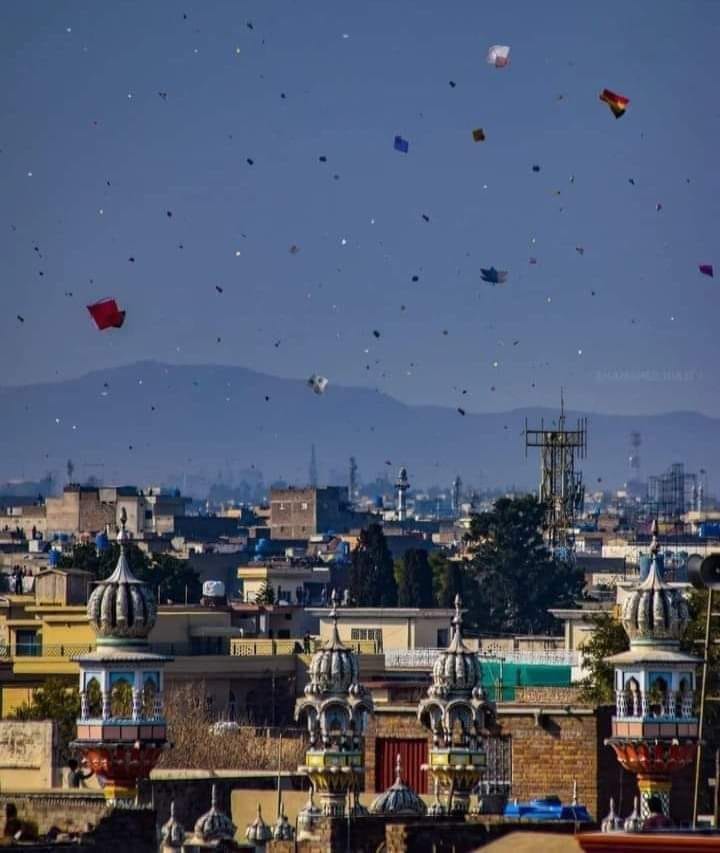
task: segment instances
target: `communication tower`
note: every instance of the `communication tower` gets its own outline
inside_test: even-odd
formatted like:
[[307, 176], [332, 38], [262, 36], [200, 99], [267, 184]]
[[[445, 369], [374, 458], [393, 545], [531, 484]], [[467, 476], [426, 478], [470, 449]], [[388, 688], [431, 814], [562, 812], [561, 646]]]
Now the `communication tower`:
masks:
[[576, 514], [582, 509], [584, 498], [584, 489], [581, 472], [575, 470], [575, 460], [584, 458], [587, 451], [587, 418], [579, 418], [575, 429], [567, 429], [565, 425], [564, 402], [561, 394], [561, 410], [557, 426], [546, 428], [542, 419], [540, 429], [529, 429], [526, 420], [525, 431], [525, 449], [532, 447], [540, 447], [541, 463], [541, 473], [539, 499], [546, 507], [546, 541], [553, 551], [563, 549], [570, 552], [573, 546], [572, 528]]

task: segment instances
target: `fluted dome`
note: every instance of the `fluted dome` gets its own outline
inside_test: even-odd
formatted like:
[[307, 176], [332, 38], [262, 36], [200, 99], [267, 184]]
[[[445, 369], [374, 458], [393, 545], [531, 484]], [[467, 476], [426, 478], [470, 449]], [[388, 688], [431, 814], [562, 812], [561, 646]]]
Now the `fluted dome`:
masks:
[[395, 816], [399, 815], [412, 816], [424, 816], [427, 812], [427, 807], [423, 800], [417, 795], [415, 791], [402, 781], [402, 774], [400, 756], [398, 753], [396, 764], [396, 778], [392, 786], [376, 798], [371, 805], [369, 810], [371, 814], [385, 816]]
[[117, 639], [140, 640], [146, 638], [155, 623], [157, 614], [156, 602], [152, 593], [146, 585], [131, 573], [125, 549], [130, 538], [125, 528], [126, 515], [123, 511], [120, 529], [117, 540], [120, 545], [120, 554], [117, 565], [111, 576], [97, 585], [90, 595], [87, 606], [87, 612], [90, 623], [100, 639]]
[[161, 828], [161, 841], [163, 846], [175, 849], [180, 849], [185, 839], [186, 834], [184, 829], [175, 816], [175, 805], [173, 800], [170, 804], [170, 816], [168, 820]]
[[353, 650], [346, 647], [340, 639], [337, 625], [336, 594], [334, 590], [331, 597], [332, 607], [330, 614], [333, 624], [331, 638], [313, 655], [309, 668], [310, 681], [305, 688], [305, 694], [309, 696], [332, 693], [356, 695], [363, 691], [358, 683], [359, 673], [357, 657]]
[[272, 839], [273, 835], [271, 828], [263, 821], [260, 803], [258, 803], [256, 817], [254, 821], [248, 825], [245, 834], [247, 840], [253, 843], [263, 845], [268, 841]]
[[199, 817], [194, 826], [194, 832], [196, 836], [204, 841], [210, 841], [222, 839], [234, 839], [236, 827], [228, 816], [218, 808], [217, 799], [217, 788], [213, 783], [211, 797], [211, 807], [209, 811]]
[[294, 836], [294, 829], [290, 823], [284, 811], [284, 808], [281, 807], [280, 813], [272, 832], [272, 836], [274, 840], [292, 840]]
[[687, 603], [679, 590], [669, 588], [663, 582], [657, 560], [653, 557], [649, 572], [645, 580], [626, 598], [622, 610], [622, 622], [631, 642], [679, 641], [689, 620], [689, 611]]
[[474, 695], [481, 696], [483, 691], [481, 684], [482, 675], [481, 664], [477, 654], [464, 644], [462, 632], [461, 600], [458, 594], [455, 599], [455, 615], [452, 621], [453, 629], [453, 636], [448, 648], [441, 652], [433, 665], [432, 684], [428, 691], [428, 696], [442, 698], [455, 694]]

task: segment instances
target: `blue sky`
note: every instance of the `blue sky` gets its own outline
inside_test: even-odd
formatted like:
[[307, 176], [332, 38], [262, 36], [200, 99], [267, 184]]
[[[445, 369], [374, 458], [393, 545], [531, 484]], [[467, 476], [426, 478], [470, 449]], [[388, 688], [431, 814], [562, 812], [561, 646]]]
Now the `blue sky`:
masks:
[[[7, 0], [0, 40], [0, 183], [0, 349], [5, 384], [57, 379], [140, 359], [241, 365], [283, 376], [327, 375], [334, 384], [372, 385], [408, 402], [440, 403], [479, 412], [558, 403], [560, 385], [573, 409], [630, 413], [693, 409], [718, 416], [716, 310], [720, 280], [718, 164], [720, 3], [673, 0], [591, 3], [393, 1], [337, 2], [25, 2]], [[128, 312], [123, 330], [101, 334], [94, 329], [84, 305], [114, 295]], [[631, 98], [628, 113], [617, 121], [597, 95], [606, 86]], [[512, 65], [499, 71], [484, 62], [488, 46], [510, 44]], [[480, 282], [480, 268], [492, 265], [510, 271], [506, 286], [492, 288]], [[396, 133], [411, 143], [407, 156], [392, 150]], [[717, 279], [701, 276], [698, 263], [715, 263]], [[483, 127], [487, 141], [473, 144], [471, 131]]]

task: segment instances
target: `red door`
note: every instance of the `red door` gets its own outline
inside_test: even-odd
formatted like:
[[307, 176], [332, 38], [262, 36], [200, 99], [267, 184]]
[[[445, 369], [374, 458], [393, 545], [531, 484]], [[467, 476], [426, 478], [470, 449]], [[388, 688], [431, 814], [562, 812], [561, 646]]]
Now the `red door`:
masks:
[[428, 793], [428, 774], [420, 769], [421, 765], [428, 762], [428, 742], [425, 738], [413, 739], [387, 738], [378, 737], [376, 742], [375, 791], [379, 793], [384, 791], [392, 785], [395, 780], [395, 772], [396, 758], [399, 753], [401, 760], [403, 781], [419, 794]]

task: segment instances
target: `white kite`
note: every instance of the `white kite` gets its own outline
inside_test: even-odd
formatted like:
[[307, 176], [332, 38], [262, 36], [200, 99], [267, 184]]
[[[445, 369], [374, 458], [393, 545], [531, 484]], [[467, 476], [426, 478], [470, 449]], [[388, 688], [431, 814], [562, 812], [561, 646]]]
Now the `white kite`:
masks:
[[323, 394], [328, 384], [328, 379], [324, 376], [312, 374], [307, 381], [308, 386], [318, 395]]
[[509, 64], [509, 59], [510, 47], [502, 45], [494, 45], [489, 48], [487, 59], [488, 64], [494, 65], [497, 68], [502, 68]]

